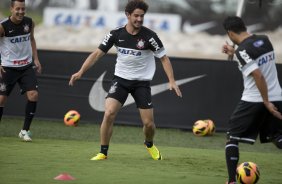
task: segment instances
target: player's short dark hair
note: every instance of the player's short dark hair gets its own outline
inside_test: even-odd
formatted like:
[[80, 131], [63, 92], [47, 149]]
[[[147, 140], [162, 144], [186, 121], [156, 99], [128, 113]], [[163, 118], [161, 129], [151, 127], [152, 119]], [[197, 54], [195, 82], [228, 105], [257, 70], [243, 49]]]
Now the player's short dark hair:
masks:
[[148, 5], [145, 1], [144, 3], [144, 0], [129, 0], [125, 8], [125, 13], [129, 13], [130, 14], [136, 9], [140, 9], [144, 11], [146, 13], [148, 9], [149, 6]]
[[238, 34], [242, 32], [248, 31], [247, 30], [247, 29], [244, 22], [240, 17], [236, 16], [229, 16], [224, 20], [223, 25], [224, 29], [227, 31], [232, 31]]
[[15, 5], [14, 4], [14, 2], [18, 1], [19, 2], [25, 2], [25, 0], [11, 0], [11, 6]]

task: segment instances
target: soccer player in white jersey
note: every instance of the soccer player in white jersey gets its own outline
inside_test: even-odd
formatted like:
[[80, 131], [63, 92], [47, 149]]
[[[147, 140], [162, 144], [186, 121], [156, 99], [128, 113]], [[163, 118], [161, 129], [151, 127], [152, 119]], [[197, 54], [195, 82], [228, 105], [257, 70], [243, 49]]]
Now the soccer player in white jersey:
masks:
[[235, 50], [232, 46], [227, 43], [222, 47], [222, 52], [230, 56], [236, 54], [239, 66], [243, 76], [244, 88], [242, 96], [229, 121], [227, 133], [227, 141], [225, 149], [227, 166], [229, 178], [227, 183], [232, 184], [236, 183], [236, 170], [239, 159], [239, 142], [245, 143], [254, 144], [259, 134], [261, 143], [273, 142], [279, 149], [282, 149], [282, 91], [278, 79], [275, 61], [275, 55], [273, 47], [270, 41], [266, 35], [257, 35], [248, 33], [245, 24], [242, 19], [236, 16], [235, 16], [225, 18], [223, 25], [231, 41], [239, 47]]
[[143, 26], [143, 22], [145, 14], [149, 6], [142, 0], [133, 0], [128, 2], [125, 8], [125, 13], [128, 20], [127, 24], [124, 26], [111, 31], [110, 33], [106, 35], [103, 41], [97, 49], [91, 54], [88, 57], [78, 72], [72, 75], [68, 85], [72, 86], [76, 80], [80, 79], [83, 74], [92, 66], [114, 45], [117, 50], [117, 56], [114, 76], [111, 87], [105, 102], [105, 111], [100, 130], [101, 145], [101, 149], [99, 153], [90, 160], [102, 160], [107, 159], [109, 145], [115, 118], [118, 112], [122, 107], [128, 96], [128, 93], [132, 95], [139, 110], [142, 122], [143, 122], [143, 130], [145, 138], [144, 143], [153, 160], [161, 160], [163, 157], [153, 142], [155, 131], [155, 126], [153, 114], [153, 105], [151, 99], [151, 94], [150, 81], [152, 80], [155, 70], [155, 61], [154, 56], [160, 58], [163, 67], [169, 81], [168, 89], [175, 90], [177, 96], [181, 97], [182, 95], [180, 90], [175, 81], [171, 63], [166, 53], [162, 43], [155, 32]]
[[25, 141], [31, 141], [30, 133], [29, 129], [36, 110], [38, 98], [38, 86], [36, 72], [41, 73], [41, 65], [38, 58], [36, 44], [34, 37], [34, 23], [31, 18], [25, 16], [25, 0], [11, 0], [11, 8], [10, 6], [11, 15], [0, 22], [0, 52], [1, 56], [0, 75], [0, 121], [2, 116], [4, 107], [8, 97], [17, 82], [19, 84], [22, 94], [26, 93], [27, 101], [25, 111], [25, 117], [23, 127], [19, 134], [20, 138]]

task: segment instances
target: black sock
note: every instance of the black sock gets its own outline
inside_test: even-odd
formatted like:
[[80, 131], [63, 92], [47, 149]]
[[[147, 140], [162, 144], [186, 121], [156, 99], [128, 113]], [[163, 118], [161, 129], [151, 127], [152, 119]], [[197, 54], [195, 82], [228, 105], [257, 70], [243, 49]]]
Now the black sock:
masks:
[[147, 148], [151, 148], [153, 145], [153, 141], [146, 141], [145, 139], [144, 144], [145, 144]]
[[1, 121], [3, 113], [3, 111], [4, 107], [0, 107], [0, 121]]
[[100, 153], [102, 153], [107, 156], [109, 147], [109, 145], [101, 145], [101, 149]]
[[24, 130], [28, 131], [30, 128], [31, 123], [35, 113], [36, 109], [37, 102], [27, 101], [25, 112], [25, 118], [24, 122], [23, 129]]
[[229, 178], [229, 182], [235, 182], [236, 180], [236, 172], [237, 166], [239, 159], [239, 151], [238, 142], [236, 141], [230, 141], [226, 143], [225, 151], [226, 161], [228, 172]]

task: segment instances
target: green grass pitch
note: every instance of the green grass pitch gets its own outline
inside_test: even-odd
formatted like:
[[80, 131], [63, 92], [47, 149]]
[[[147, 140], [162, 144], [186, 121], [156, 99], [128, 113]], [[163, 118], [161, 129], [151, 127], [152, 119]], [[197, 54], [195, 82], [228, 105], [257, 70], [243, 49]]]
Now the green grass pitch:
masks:
[[[196, 137], [189, 131], [184, 131], [173, 129], [157, 129], [155, 140], [156, 144], [162, 153], [164, 160], [160, 161], [156, 161], [152, 160], [143, 145], [143, 137], [142, 128], [138, 127], [119, 126], [115, 126], [109, 152], [109, 159], [104, 161], [90, 161], [90, 158], [96, 154], [99, 150], [99, 126], [94, 124], [89, 124], [81, 122], [78, 127], [66, 127], [63, 122], [55, 121], [35, 120], [32, 125], [33, 139], [33, 143], [26, 143], [21, 141], [17, 136], [22, 125], [21, 119], [17, 118], [9, 118], [7, 117], [2, 119], [0, 126], [0, 184], [51, 184], [64, 183], [87, 184], [99, 183], [108, 184], [133, 184], [131, 183], [140, 184], [205, 184], [203, 183], [216, 184], [225, 183], [227, 177], [224, 154], [225, 137], [225, 133], [217, 133], [213, 136], [205, 137]], [[240, 162], [247, 161], [252, 161], [258, 164], [261, 173], [261, 177], [259, 183], [276, 184], [281, 183], [282, 170], [281, 150], [276, 149], [273, 144], [261, 144], [257, 143], [253, 146], [242, 144], [240, 146], [241, 153], [240, 158]], [[62, 181], [54, 180], [54, 177], [62, 173], [67, 173], [77, 179], [72, 181]]]

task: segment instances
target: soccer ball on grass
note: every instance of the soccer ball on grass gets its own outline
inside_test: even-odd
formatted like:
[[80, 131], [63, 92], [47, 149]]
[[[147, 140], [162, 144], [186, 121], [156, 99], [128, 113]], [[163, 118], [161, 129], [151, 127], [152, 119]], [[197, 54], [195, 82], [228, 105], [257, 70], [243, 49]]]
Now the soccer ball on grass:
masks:
[[260, 173], [257, 165], [253, 162], [243, 162], [238, 166], [236, 171], [237, 181], [242, 184], [254, 184], [258, 182], [260, 175]]
[[207, 134], [209, 130], [208, 125], [208, 123], [203, 120], [199, 120], [195, 122], [193, 126], [192, 130], [194, 134], [194, 135], [199, 136], [203, 136], [207, 135]]
[[65, 125], [70, 126], [77, 126], [80, 119], [80, 115], [77, 111], [73, 110], [71, 110], [67, 112], [64, 117], [64, 121]]

